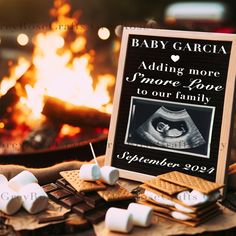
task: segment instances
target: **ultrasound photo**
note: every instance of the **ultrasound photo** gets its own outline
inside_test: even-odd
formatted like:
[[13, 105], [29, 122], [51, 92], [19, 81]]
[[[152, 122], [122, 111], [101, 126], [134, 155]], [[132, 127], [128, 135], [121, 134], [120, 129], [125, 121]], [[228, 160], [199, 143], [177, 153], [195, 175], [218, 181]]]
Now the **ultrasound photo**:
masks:
[[207, 158], [209, 158], [212, 124], [214, 116], [214, 107], [196, 105], [148, 99], [132, 97], [131, 105], [130, 108], [129, 121], [126, 134], [125, 144], [139, 146], [173, 152], [181, 153], [191, 155]]

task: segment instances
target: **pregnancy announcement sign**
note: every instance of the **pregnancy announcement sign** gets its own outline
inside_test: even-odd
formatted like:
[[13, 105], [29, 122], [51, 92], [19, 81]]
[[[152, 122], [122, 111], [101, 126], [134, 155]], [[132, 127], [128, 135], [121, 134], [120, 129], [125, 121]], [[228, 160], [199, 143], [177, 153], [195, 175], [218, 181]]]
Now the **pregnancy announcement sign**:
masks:
[[107, 163], [120, 169], [122, 177], [144, 181], [154, 176], [175, 170], [201, 177], [208, 180], [224, 183], [229, 149], [230, 128], [231, 122], [235, 76], [236, 70], [235, 35], [194, 32], [160, 30], [148, 29], [124, 29], [119, 62], [114, 104], [106, 155]]

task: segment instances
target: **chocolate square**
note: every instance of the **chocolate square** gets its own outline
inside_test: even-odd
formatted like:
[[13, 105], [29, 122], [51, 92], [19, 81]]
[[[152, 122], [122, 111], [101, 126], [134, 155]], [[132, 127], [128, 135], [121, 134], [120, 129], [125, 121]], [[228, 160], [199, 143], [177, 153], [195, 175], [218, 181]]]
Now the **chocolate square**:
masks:
[[59, 201], [66, 207], [70, 208], [75, 205], [79, 203], [83, 202], [83, 199], [77, 196], [71, 196], [64, 198]]
[[52, 183], [48, 184], [47, 184], [43, 186], [42, 187], [45, 192], [48, 193], [58, 189], [58, 186], [56, 184]]
[[71, 195], [72, 194], [68, 191], [63, 189], [60, 189], [49, 193], [49, 197], [50, 196], [56, 200], [59, 200], [65, 197], [67, 197]]
[[96, 192], [87, 192], [89, 193], [85, 193], [83, 199], [84, 197], [84, 199], [87, 204], [92, 206], [93, 207], [104, 205], [106, 201]]
[[66, 185], [65, 187], [68, 191], [72, 193], [76, 193], [75, 187], [74, 189], [70, 184]]
[[90, 223], [95, 224], [96, 224], [104, 220], [105, 218], [106, 213], [108, 209], [109, 208], [104, 208], [102, 209], [101, 209], [87, 213], [85, 216], [85, 217]]
[[93, 207], [84, 202], [83, 202], [81, 203], [80, 203], [72, 207], [72, 211], [78, 214], [83, 215], [94, 209]]
[[57, 185], [63, 187], [67, 185], [69, 183], [63, 178], [59, 179], [57, 179], [56, 184]]

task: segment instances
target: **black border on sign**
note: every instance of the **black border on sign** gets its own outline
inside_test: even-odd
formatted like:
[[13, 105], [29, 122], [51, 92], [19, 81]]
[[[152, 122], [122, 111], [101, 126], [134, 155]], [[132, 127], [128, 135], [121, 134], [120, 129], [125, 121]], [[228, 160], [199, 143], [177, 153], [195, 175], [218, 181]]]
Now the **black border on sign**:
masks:
[[[117, 124], [120, 123], [127, 129], [128, 121], [124, 120], [118, 120], [119, 112], [121, 108], [122, 104], [120, 104], [121, 97], [121, 93], [123, 86], [124, 69], [126, 64], [126, 57], [129, 35], [152, 36], [186, 39], [202, 40], [223, 41], [232, 42], [229, 64], [227, 70], [226, 87], [225, 85], [224, 101], [221, 126], [222, 128], [220, 132], [219, 143], [223, 145], [224, 149], [219, 147], [217, 163], [216, 176], [214, 182], [221, 184], [226, 184], [227, 178], [227, 173], [229, 151], [230, 131], [232, 124], [233, 100], [234, 96], [234, 92], [236, 69], [235, 65], [236, 61], [236, 35], [230, 34], [211, 33], [201, 32], [182, 31], [166, 30], [135, 28], [131, 28], [125, 27], [123, 31], [120, 53], [117, 76], [113, 105], [113, 111], [110, 124], [107, 146], [105, 164], [108, 165], [112, 165], [114, 156], [113, 153], [113, 149], [118, 140], [115, 140], [117, 129]], [[144, 182], [153, 178], [153, 175], [145, 174], [142, 169], [134, 171], [127, 169], [123, 169], [116, 165], [116, 166], [120, 171], [120, 177]], [[143, 154], [147, 153], [148, 149], [147, 147], [143, 148]]]

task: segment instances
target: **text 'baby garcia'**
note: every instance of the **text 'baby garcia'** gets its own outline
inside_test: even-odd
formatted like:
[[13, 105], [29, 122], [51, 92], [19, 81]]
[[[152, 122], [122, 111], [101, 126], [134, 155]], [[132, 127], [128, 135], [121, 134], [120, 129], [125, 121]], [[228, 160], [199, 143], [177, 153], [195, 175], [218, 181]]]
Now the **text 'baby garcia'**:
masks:
[[195, 42], [187, 43], [183, 43], [179, 41], [173, 42], [166, 41], [162, 40], [146, 39], [142, 39], [132, 38], [131, 41], [131, 47], [144, 48], [159, 49], [164, 50], [169, 48], [170, 47], [175, 50], [178, 51], [184, 51], [193, 52], [213, 54], [227, 54], [227, 51], [223, 45], [212, 44], [206, 43], [193, 43]]

